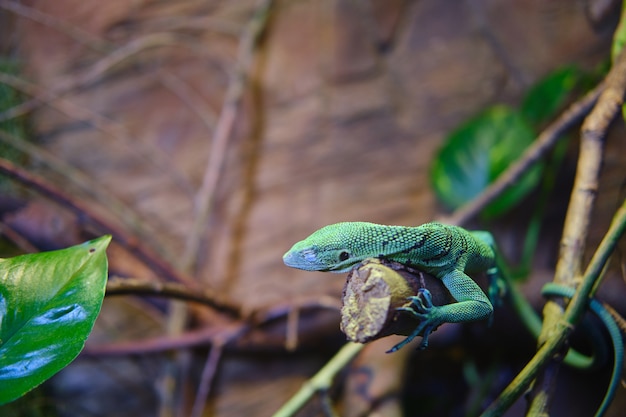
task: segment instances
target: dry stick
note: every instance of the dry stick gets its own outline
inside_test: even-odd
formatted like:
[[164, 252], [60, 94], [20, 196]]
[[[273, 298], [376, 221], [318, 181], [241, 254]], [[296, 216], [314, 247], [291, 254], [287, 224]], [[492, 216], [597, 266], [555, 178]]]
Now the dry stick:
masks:
[[[217, 369], [223, 353], [224, 342], [220, 341], [214, 339], [208, 356], [205, 362], [200, 381], [196, 394], [196, 399], [191, 410], [190, 417], [202, 417], [207, 399], [211, 391], [213, 381], [217, 372]], [[203, 400], [198, 400], [199, 397]]]
[[[606, 78], [605, 87], [594, 108], [584, 122], [581, 131], [580, 153], [575, 180], [565, 221], [561, 244], [561, 249], [556, 267], [554, 283], [574, 287], [580, 276], [581, 266], [593, 207], [599, 186], [599, 179], [603, 158], [605, 138], [611, 122], [620, 112], [626, 92], [626, 53], [622, 52], [614, 64]], [[548, 409], [552, 396], [545, 394], [551, 390], [557, 379], [549, 377], [557, 374], [554, 370], [548, 369], [537, 378], [537, 392], [533, 391], [534, 396], [530, 407], [540, 413]], [[557, 302], [548, 300], [544, 308], [544, 324], [538, 341], [540, 345], [550, 338], [563, 316], [563, 310]], [[580, 300], [581, 288], [570, 303], [585, 303], [587, 298]], [[549, 362], [549, 368], [558, 368], [562, 358]], [[572, 319], [577, 321], [581, 317], [577, 316]]]
[[619, 113], [624, 100], [624, 92], [626, 88], [626, 58], [623, 52], [609, 73], [606, 78], [606, 86], [596, 105], [583, 124], [577, 172], [568, 210], [565, 220], [563, 236], [561, 242], [561, 251], [555, 274], [555, 283], [571, 286], [579, 275], [592, 209], [599, 186], [599, 177], [603, 156], [604, 140], [610, 124], [615, 117]]
[[588, 114], [604, 88], [602, 82], [591, 91], [568, 107], [558, 118], [545, 128], [533, 143], [526, 150], [520, 158], [504, 172], [478, 196], [457, 210], [451, 215], [441, 221], [451, 224], [462, 225], [475, 216], [505, 190], [516, 183], [528, 169], [546, 154], [557, 142], [561, 135], [581, 120]]
[[189, 109], [195, 113], [205, 126], [209, 132], [212, 132], [216, 124], [216, 116], [214, 112], [207, 104], [198, 93], [191, 88], [178, 76], [166, 70], [161, 70], [157, 73], [162, 84], [180, 99]]

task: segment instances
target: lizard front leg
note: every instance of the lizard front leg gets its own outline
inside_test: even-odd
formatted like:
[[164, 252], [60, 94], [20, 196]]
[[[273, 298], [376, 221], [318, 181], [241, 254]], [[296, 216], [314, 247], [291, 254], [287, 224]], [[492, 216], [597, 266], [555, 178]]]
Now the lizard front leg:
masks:
[[429, 290], [421, 289], [417, 296], [410, 297], [411, 302], [409, 306], [397, 309], [408, 312], [421, 321], [413, 332], [404, 340], [388, 351], [395, 352], [408, 343], [421, 333], [423, 338], [418, 349], [423, 349], [427, 347], [429, 334], [443, 323], [454, 323], [476, 321], [491, 318], [493, 311], [493, 306], [482, 290], [470, 277], [460, 270], [456, 269], [443, 274], [440, 278], [452, 296], [458, 302], [442, 306], [433, 306]]

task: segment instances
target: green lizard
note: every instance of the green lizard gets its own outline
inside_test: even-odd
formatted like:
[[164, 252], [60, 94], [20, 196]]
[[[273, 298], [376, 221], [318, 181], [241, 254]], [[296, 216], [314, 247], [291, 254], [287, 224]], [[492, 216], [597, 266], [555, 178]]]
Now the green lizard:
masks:
[[[399, 309], [412, 315], [420, 321], [413, 332], [388, 352], [395, 352], [421, 334], [422, 338], [419, 349], [427, 347], [429, 334], [443, 323], [465, 322], [491, 319], [494, 310], [493, 305], [499, 303], [504, 287], [509, 291], [514, 306], [535, 338], [539, 336], [541, 321], [530, 305], [503, 273], [499, 265], [495, 242], [491, 234], [484, 231], [468, 231], [460, 227], [434, 222], [415, 227], [389, 226], [363, 222], [346, 222], [331, 225], [321, 228], [305, 239], [295, 244], [282, 258], [287, 266], [310, 271], [347, 272], [367, 258], [382, 258], [398, 262], [426, 272], [441, 280], [452, 296], [458, 302], [440, 306], [433, 305], [430, 292], [426, 289], [420, 289], [417, 295], [409, 298], [410, 305]], [[619, 383], [622, 345], [619, 329], [601, 304], [592, 300], [591, 308], [605, 324], [612, 338], [615, 357], [613, 376], [605, 398], [596, 415], [601, 415], [608, 405]], [[569, 365], [580, 368], [591, 367], [597, 358], [590, 358], [570, 349], [564, 360]], [[486, 272], [489, 282], [488, 297], [467, 273]], [[571, 290], [551, 284], [544, 289], [544, 295], [571, 297]]]
[[[491, 246], [485, 241], [490, 235], [484, 232], [469, 232], [459, 227], [435, 223], [428, 223], [418, 227], [386, 226], [362, 222], [346, 222], [323, 227], [304, 240], [295, 244], [282, 258], [287, 266], [312, 271], [346, 272], [366, 258], [380, 257], [420, 269], [440, 279], [457, 303], [441, 306], [433, 306], [429, 290], [421, 289], [417, 296], [411, 297], [411, 305], [403, 309], [420, 319], [420, 324], [406, 339], [390, 350], [395, 352], [423, 332], [420, 348], [426, 348], [429, 334], [443, 323], [467, 322], [492, 318], [496, 286], [495, 254]], [[467, 273], [487, 271], [490, 281], [491, 301]]]

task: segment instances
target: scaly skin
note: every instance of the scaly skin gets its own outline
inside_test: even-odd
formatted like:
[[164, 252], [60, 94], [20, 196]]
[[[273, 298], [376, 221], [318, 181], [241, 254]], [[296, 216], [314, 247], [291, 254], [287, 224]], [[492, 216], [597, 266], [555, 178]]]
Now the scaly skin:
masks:
[[[491, 235], [485, 232], [469, 232], [462, 228], [434, 222], [415, 227], [387, 226], [363, 222], [346, 222], [323, 227], [304, 240], [297, 243], [284, 255], [283, 260], [287, 266], [310, 271], [347, 272], [366, 258], [375, 257], [395, 261], [424, 271], [440, 279], [457, 303], [440, 306], [432, 305], [430, 292], [423, 288], [418, 295], [411, 298], [411, 305], [401, 309], [420, 319], [419, 325], [405, 340], [393, 347], [390, 351], [396, 351], [419, 335], [424, 334], [419, 348], [427, 347], [429, 334], [442, 324], [490, 319], [498, 290], [495, 265], [495, 255], [492, 245]], [[467, 274], [487, 271], [490, 281], [489, 298]]]

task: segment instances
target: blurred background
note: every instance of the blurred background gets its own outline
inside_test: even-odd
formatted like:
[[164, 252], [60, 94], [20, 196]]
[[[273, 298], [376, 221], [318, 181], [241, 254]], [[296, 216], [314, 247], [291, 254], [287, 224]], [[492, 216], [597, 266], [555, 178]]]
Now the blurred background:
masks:
[[[432, 161], [451, 130], [494, 103], [516, 106], [531, 86], [552, 71], [569, 64], [594, 75], [605, 69], [622, 2], [606, 0], [468, 0], [451, 3], [434, 0], [331, 0], [197, 1], [0, 0], [0, 123], [1, 155], [70, 196], [81, 208], [75, 211], [3, 176], [1, 182], [2, 257], [28, 251], [61, 248], [113, 231], [114, 241], [108, 252], [112, 277], [160, 281], [194, 280], [224, 303], [214, 308], [135, 296], [108, 297], [84, 355], [46, 384], [16, 403], [0, 408], [1, 415], [118, 416], [271, 416], [346, 340], [339, 330], [339, 311], [344, 276], [288, 270], [280, 257], [294, 243], [324, 225], [348, 219], [415, 226], [438, 217], [448, 210], [435, 197], [429, 177]], [[491, 375], [493, 394], [506, 385], [535, 346], [508, 311], [489, 330], [483, 325], [441, 327], [427, 352], [412, 353], [393, 369], [409, 371], [390, 379], [409, 382], [391, 396], [405, 404], [405, 415], [472, 415], [466, 410], [490, 403], [472, 389], [472, 374]], [[574, 128], [543, 216], [543, 230], [525, 291], [539, 307], [538, 289], [553, 274], [562, 224], [576, 165], [579, 138]], [[623, 195], [625, 152], [623, 121], [612, 127], [589, 247], [598, 243]], [[509, 258], [516, 259], [537, 196], [531, 193], [506, 215], [487, 222], [475, 219], [468, 226], [492, 229]], [[607, 369], [590, 388], [590, 376], [563, 369], [572, 379], [559, 385], [560, 400], [589, 416], [602, 395]], [[600, 294], [624, 312], [622, 272], [617, 261]], [[301, 415], [324, 415], [315, 400]], [[626, 406], [622, 388], [614, 416]], [[573, 396], [591, 392], [581, 406]], [[509, 415], [523, 415], [523, 403]], [[105, 231], [94, 216], [113, 227]], [[344, 393], [340, 381], [336, 399]]]

